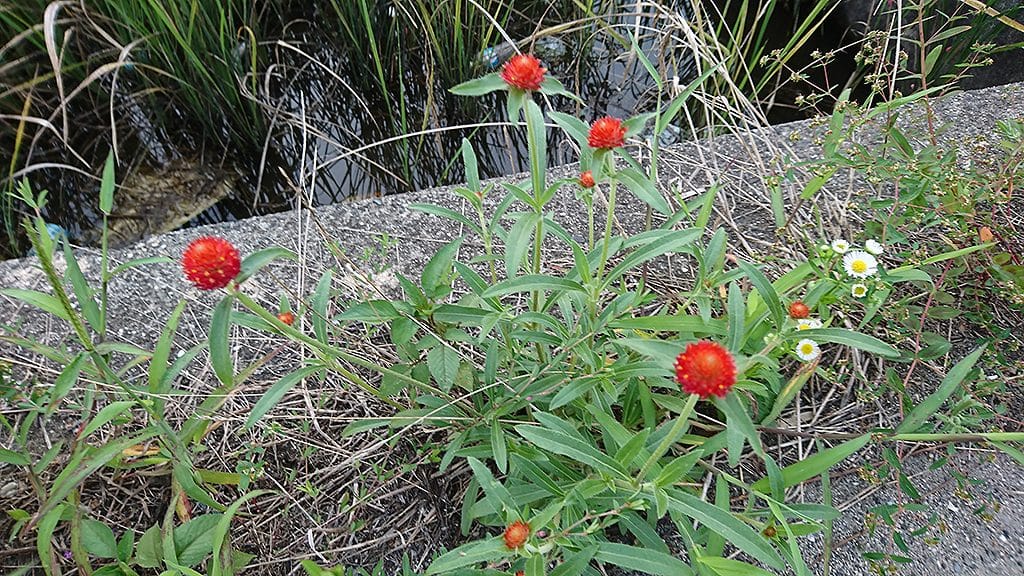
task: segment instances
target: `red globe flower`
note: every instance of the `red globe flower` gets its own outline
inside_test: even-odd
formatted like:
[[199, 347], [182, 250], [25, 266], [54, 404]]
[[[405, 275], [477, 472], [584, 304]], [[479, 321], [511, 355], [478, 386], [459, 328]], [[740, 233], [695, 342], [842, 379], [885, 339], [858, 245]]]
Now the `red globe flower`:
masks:
[[527, 523], [517, 520], [507, 527], [504, 533], [504, 541], [506, 546], [510, 549], [516, 549], [522, 546], [526, 541], [530, 534], [530, 528]]
[[278, 320], [285, 324], [289, 326], [293, 325], [294, 321], [295, 321], [295, 317], [294, 313], [290, 312], [284, 312], [277, 314]]
[[228, 241], [219, 237], [202, 237], [192, 242], [185, 251], [182, 258], [182, 264], [186, 277], [197, 287], [204, 290], [211, 290], [225, 287], [239, 274], [241, 265], [239, 251]]
[[526, 54], [518, 54], [513, 56], [505, 63], [500, 74], [502, 79], [510, 86], [522, 90], [539, 90], [547, 70], [541, 66], [540, 61], [532, 55]]
[[797, 300], [792, 303], [789, 308], [789, 314], [792, 319], [804, 319], [809, 317], [810, 313], [809, 307], [801, 301]]
[[686, 393], [699, 395], [703, 399], [713, 394], [723, 398], [736, 382], [737, 371], [733, 357], [723, 346], [714, 342], [702, 340], [688, 345], [684, 351], [678, 355], [675, 365], [676, 379]]
[[594, 122], [588, 134], [588, 143], [591, 148], [602, 149], [610, 149], [620, 147], [624, 145], [626, 130], [621, 120], [610, 116], [607, 116]]
[[595, 187], [595, 180], [591, 171], [587, 170], [580, 175], [579, 182], [580, 186], [587, 189]]

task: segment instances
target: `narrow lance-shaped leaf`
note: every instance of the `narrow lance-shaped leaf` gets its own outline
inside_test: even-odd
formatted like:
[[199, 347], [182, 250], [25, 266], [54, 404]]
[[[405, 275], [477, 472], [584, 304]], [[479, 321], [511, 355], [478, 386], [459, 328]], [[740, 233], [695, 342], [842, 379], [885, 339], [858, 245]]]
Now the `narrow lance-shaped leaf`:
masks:
[[233, 381], [234, 369], [230, 349], [229, 337], [231, 322], [231, 316], [234, 300], [233, 296], [226, 296], [214, 307], [209, 335], [209, 343], [210, 359], [215, 374], [220, 381], [225, 384], [229, 384]]
[[985, 350], [985, 346], [983, 345], [961, 360], [952, 368], [939, 385], [938, 389], [914, 408], [896, 430], [897, 433], [912, 432], [922, 425], [925, 421], [939, 409], [968, 376], [976, 363]]
[[[788, 488], [821, 474], [836, 464], [844, 460], [865, 446], [872, 439], [868, 433], [855, 439], [817, 453], [809, 457], [783, 468], [781, 472], [784, 488]], [[766, 476], [756, 482], [751, 486], [754, 490], [765, 493], [770, 489], [770, 479]]]

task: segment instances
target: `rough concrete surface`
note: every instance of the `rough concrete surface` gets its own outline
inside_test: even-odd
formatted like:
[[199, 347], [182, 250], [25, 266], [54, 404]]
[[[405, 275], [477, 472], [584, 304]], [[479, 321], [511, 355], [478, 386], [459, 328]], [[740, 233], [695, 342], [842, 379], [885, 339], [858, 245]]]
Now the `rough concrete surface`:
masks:
[[[247, 284], [246, 292], [269, 304], [274, 304], [280, 289], [308, 295], [326, 266], [340, 266], [351, 274], [370, 273], [371, 264], [387, 264], [415, 274], [438, 247], [463, 233], [450, 222], [410, 209], [412, 203], [427, 202], [464, 210], [461, 200], [445, 188], [407, 194], [184, 230], [150, 238], [111, 253], [115, 263], [163, 254], [177, 261], [189, 240], [212, 233], [228, 238], [244, 253], [279, 245], [299, 252], [301, 264], [279, 264]], [[925, 545], [920, 538], [910, 543], [914, 562], [901, 574], [979, 576], [993, 574], [1024, 574], [1024, 481], [1019, 467], [1005, 457], [975, 452], [952, 457], [951, 467], [984, 483], [961, 492], [947, 470], [929, 471], [930, 456], [915, 457], [907, 467], [928, 504], [940, 515], [937, 545]], [[739, 243], [737, 251], [751, 256], [776, 250], [764, 170], [782, 155], [805, 160], [821, 155], [812, 123], [802, 122], [764, 129], [742, 136], [720, 136], [713, 142], [677, 145], [662, 155], [663, 190], [692, 195], [713, 182], [723, 186], [717, 207], [719, 224], [729, 226], [730, 241]], [[182, 298], [190, 302], [178, 333], [184, 347], [204, 339], [210, 308], [219, 295], [198, 292], [185, 281], [176, 262], [142, 267], [117, 278], [111, 286], [113, 331], [125, 341], [144, 347], [152, 346], [173, 306]], [[872, 486], [854, 474], [839, 475], [833, 480], [834, 502], [850, 512], [837, 522], [835, 540], [841, 544], [830, 562], [832, 576], [852, 576], [870, 573], [861, 551], [893, 551], [883, 529], [868, 535], [864, 528], [864, 513], [874, 507], [896, 501], [897, 491], [890, 485]], [[1024, 85], [1011, 85], [951, 96], [934, 105], [945, 142], [963, 147], [991, 141], [995, 120], [1024, 117]], [[5, 287], [45, 289], [45, 281], [31, 258], [0, 263], [0, 284]], [[551, 206], [557, 220], [577, 235], [586, 228], [582, 204], [569, 194], [556, 199]], [[63, 327], [9, 298], [0, 297], [1, 317], [22, 319], [17, 323], [51, 322], [52, 333], [59, 334]], [[646, 212], [635, 199], [623, 198], [617, 212], [621, 227], [639, 230]], [[94, 275], [99, 265], [96, 250], [83, 249], [79, 252], [86, 275]], [[840, 198], [861, 184], [852, 179], [835, 178], [829, 185]], [[810, 538], [806, 544], [808, 562], [817, 575], [824, 564], [815, 560], [820, 541]], [[856, 233], [842, 216], [816, 233]], [[322, 234], [342, 248], [350, 261], [338, 263], [324, 247]], [[375, 278], [383, 292], [395, 291], [394, 278], [384, 274]], [[399, 243], [381, 254], [379, 239], [385, 233]], [[904, 123], [920, 122], [920, 108], [901, 117]], [[808, 501], [820, 502], [820, 494], [813, 485], [804, 492]], [[800, 191], [795, 185], [783, 191], [790, 203]], [[818, 226], [809, 216], [800, 223], [812, 230]], [[365, 250], [379, 251], [367, 259], [359, 258]], [[565, 167], [560, 175], [573, 176], [575, 168]], [[354, 291], [366, 282], [352, 282]]]

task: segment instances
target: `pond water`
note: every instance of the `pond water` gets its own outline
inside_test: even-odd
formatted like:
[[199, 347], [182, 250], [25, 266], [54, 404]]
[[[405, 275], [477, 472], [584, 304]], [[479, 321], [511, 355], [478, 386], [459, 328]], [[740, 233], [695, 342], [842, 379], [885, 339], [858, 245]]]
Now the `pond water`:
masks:
[[[695, 76], [696, 67], [679, 25], [690, 17], [688, 0], [637, 3], [612, 0], [590, 2], [594, 17], [581, 16], [578, 2], [522, 1], [501, 15], [504, 38], [489, 24], [486, 39], [480, 26], [452, 31], [429, 29], [430, 15], [408, 13], [402, 3], [380, 0], [361, 16], [365, 32], [335, 30], [338, 14], [328, 14], [323, 2], [292, 4], [293, 13], [278, 15], [285, 24], [274, 37], [259, 40], [266, 62], [261, 64], [256, 96], [270, 128], [266, 138], [244, 150], [217, 151], [218, 138], [189, 133], [189, 118], [173, 110], [161, 110], [158, 117], [135, 102], [122, 103], [123, 121], [132, 129], [121, 145], [137, 147], [138, 182], [162, 183], [170, 192], [144, 190], [134, 198], [167, 198], [167, 205], [151, 199], [148, 215], [128, 207], [129, 218], [156, 218], [166, 212], [193, 225], [233, 220], [295, 208], [405, 192], [461, 181], [460, 139], [469, 137], [479, 157], [481, 176], [487, 178], [526, 170], [524, 134], [508, 126], [502, 93], [482, 98], [457, 97], [446, 92], [453, 84], [493, 71], [517, 49], [537, 54], [549, 70], [586, 103], [585, 108], [558, 97], [550, 105], [590, 121], [604, 115], [627, 117], [656, 107], [659, 96], [654, 79], [628, 45], [634, 39], [662, 76], [684, 85]], [[96, 220], [91, 196], [72, 193], [52, 201], [48, 219], [67, 228], [73, 238], [88, 243]], [[782, 45], [791, 37], [796, 17], [783, 2], [772, 14], [766, 37], [767, 50]], [[803, 51], [835, 49], [842, 42], [843, 32], [830, 19]], [[232, 186], [209, 185], [218, 195], [204, 198], [194, 190], [177, 190], [175, 182], [218, 179], [217, 173]], [[803, 117], [786, 103], [794, 95], [781, 92], [767, 117], [774, 123]], [[576, 153], [553, 133], [548, 147], [551, 165], [576, 161]], [[829, 72], [848, 75], [851, 65], [842, 53]], [[74, 191], [75, 175], [58, 174], [59, 188]], [[200, 176], [182, 177], [179, 170], [191, 163]], [[142, 233], [161, 231], [162, 222], [148, 222]]]

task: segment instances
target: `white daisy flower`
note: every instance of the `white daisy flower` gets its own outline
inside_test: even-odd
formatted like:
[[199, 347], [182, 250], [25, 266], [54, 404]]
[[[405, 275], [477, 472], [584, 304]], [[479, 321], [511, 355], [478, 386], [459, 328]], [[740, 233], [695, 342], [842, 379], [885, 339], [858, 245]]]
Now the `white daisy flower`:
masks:
[[845, 254], [843, 260], [844, 267], [848, 275], [858, 278], [865, 278], [875, 274], [877, 270], [878, 263], [875, 257], [868, 253], [860, 250], [855, 250]]
[[851, 293], [853, 297], [858, 298], [864, 298], [867, 294], [868, 289], [866, 285], [861, 283], [857, 283], [852, 285], [851, 289]]
[[873, 239], [865, 240], [865, 250], [869, 253], [873, 255], [881, 255], [884, 250], [884, 246], [877, 241]]
[[823, 325], [821, 321], [813, 318], [804, 319], [798, 320], [796, 328], [799, 331], [811, 329], [817, 329], [822, 327]]
[[802, 361], [809, 362], [815, 360], [820, 356], [821, 352], [819, 345], [814, 341], [810, 339], [802, 339], [796, 344], [795, 352]]
[[842, 239], [838, 239], [831, 242], [831, 246], [832, 250], [839, 254], [844, 254], [850, 249], [850, 245], [848, 241]]

